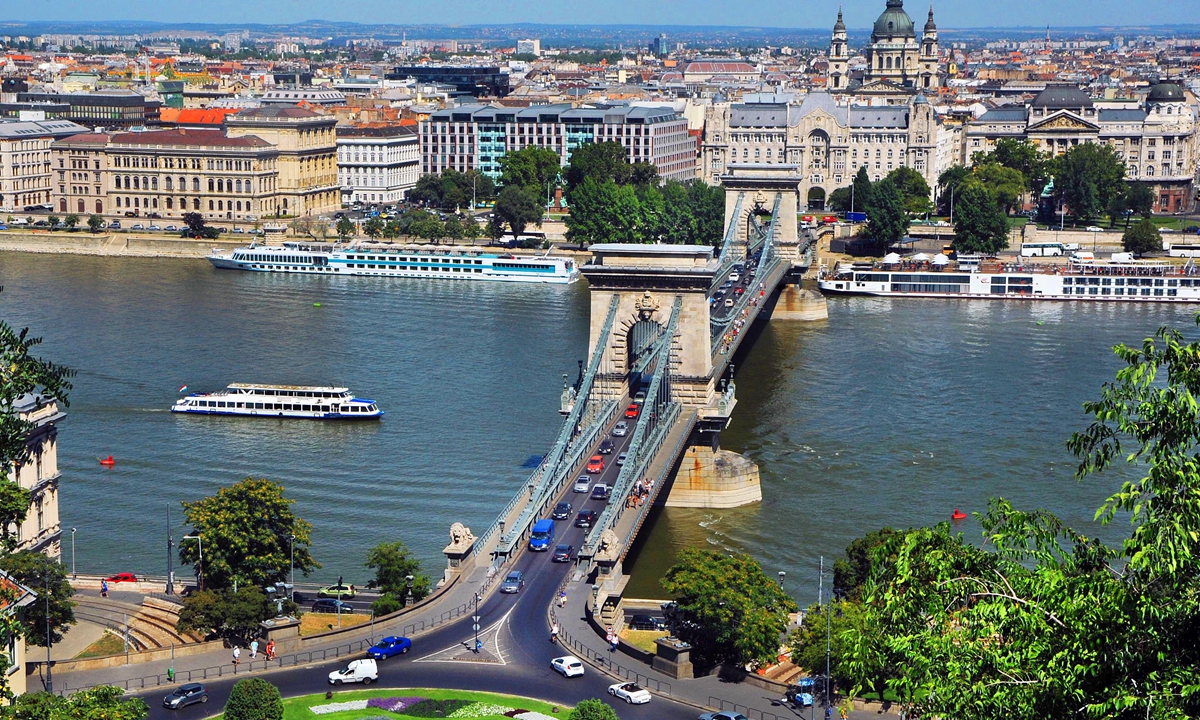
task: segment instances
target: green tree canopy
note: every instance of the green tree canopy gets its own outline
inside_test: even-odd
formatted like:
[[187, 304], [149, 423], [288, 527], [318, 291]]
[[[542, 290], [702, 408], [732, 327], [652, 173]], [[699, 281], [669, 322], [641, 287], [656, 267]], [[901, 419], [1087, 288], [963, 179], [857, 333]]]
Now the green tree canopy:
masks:
[[463, 238], [464, 234], [464, 228], [462, 223], [457, 216], [451, 216], [444, 222], [444, 236], [452, 240], [457, 240]]
[[224, 720], [282, 720], [284, 713], [283, 703], [279, 690], [265, 679], [259, 678], [247, 678], [237, 682], [232, 688], [223, 713]]
[[826, 204], [829, 209], [834, 212], [842, 213], [851, 211], [852, 190], [850, 186], [835, 189], [828, 197]]
[[851, 631], [862, 633], [868, 630], [863, 607], [857, 602], [844, 600], [823, 606], [812, 605], [806, 610], [801, 627], [792, 633], [789, 639], [792, 662], [812, 675], [824, 675], [826, 667], [826, 652], [828, 639], [830, 673], [837, 687], [849, 688], [854, 686], [853, 666], [850, 661], [853, 656], [853, 646], [848, 635]]
[[1025, 179], [1019, 171], [994, 163], [989, 162], [974, 166], [972, 178], [982, 184], [992, 195], [999, 207], [1007, 214], [1019, 205], [1022, 196], [1026, 190], [1026, 184]]
[[519, 184], [506, 184], [502, 190], [493, 209], [493, 213], [501, 218], [510, 228], [515, 239], [523, 233], [528, 225], [540, 222], [544, 212], [539, 196], [533, 189]]
[[887, 177], [873, 185], [870, 192], [871, 202], [866, 206], [867, 224], [866, 231], [869, 237], [882, 247], [888, 247], [901, 241], [907, 234], [910, 222], [904, 207], [904, 201], [897, 187]]
[[1112, 147], [1089, 142], [1071, 147], [1067, 152], [1053, 159], [1050, 165], [1054, 180], [1054, 193], [1077, 218], [1091, 218], [1100, 216], [1107, 209], [1112, 198], [1124, 192], [1123, 180], [1125, 171], [1124, 163]]
[[976, 153], [982, 158], [972, 157], [973, 164], [990, 161], [1020, 173], [1025, 182], [1025, 189], [1036, 196], [1043, 191], [1050, 177], [1048, 156], [1037, 148], [1036, 144], [1028, 140], [1013, 138], [1001, 138], [996, 141], [993, 151], [986, 155]]
[[888, 173], [887, 178], [894, 184], [901, 195], [906, 212], [916, 215], [931, 211], [933, 207], [930, 199], [931, 191], [924, 177], [917, 171], [906, 166], [901, 166]]
[[[320, 567], [309, 552], [311, 525], [295, 515], [292, 508], [294, 501], [284, 497], [282, 484], [266, 479], [247, 478], [232, 486], [219, 489], [216, 495], [191, 502], [182, 502], [185, 522], [192, 527], [188, 534], [201, 536], [203, 546], [203, 566], [198, 568], [202, 573], [205, 587], [216, 589], [248, 584], [260, 587], [289, 579], [292, 545], [290, 538], [294, 535], [295, 570], [305, 575]], [[179, 557], [182, 564], [199, 564], [200, 543], [193, 541], [180, 542]]]
[[557, 178], [561, 170], [560, 156], [555, 150], [530, 146], [519, 150], [505, 154], [500, 161], [501, 171], [500, 184], [506, 188], [528, 188], [535, 197], [543, 197], [547, 191], [549, 184]]
[[[39, 552], [27, 550], [0, 555], [0, 568], [18, 582], [38, 594], [38, 600], [24, 609], [25, 638], [30, 642], [45, 646], [48, 616], [52, 643], [59, 643], [65, 634], [76, 622], [71, 599], [75, 592], [68, 579], [68, 570], [62, 563]], [[49, 616], [45, 599], [47, 588], [49, 592]]]
[[640, 162], [630, 164], [628, 160], [628, 150], [618, 142], [607, 141], [598, 143], [585, 143], [571, 152], [569, 164], [563, 175], [567, 188], [569, 201], [571, 192], [580, 186], [586, 179], [591, 178], [600, 184], [610, 179], [618, 185], [629, 185], [642, 186], [658, 183], [657, 167], [650, 163]]
[[0, 552], [8, 553], [13, 551], [19, 543], [13, 530], [23, 522], [27, 516], [31, 500], [30, 492], [15, 482], [5, 481], [0, 483]]
[[380, 590], [382, 594], [387, 594], [401, 600], [406, 598], [409, 587], [407, 579], [410, 575], [413, 579], [411, 588], [413, 599], [418, 602], [428, 596], [432, 586], [429, 576], [421, 571], [421, 563], [401, 541], [380, 542], [367, 553], [365, 567], [375, 570], [375, 577], [368, 583], [368, 587]]
[[680, 553], [677, 563], [668, 570], [661, 582], [662, 587], [676, 602], [678, 636], [691, 643], [701, 661], [715, 663], [728, 662], [738, 665], [753, 663], [765, 664], [774, 660], [788, 623], [788, 614], [797, 610], [796, 605], [754, 559], [745, 554], [729, 555], [703, 549], [687, 548]]
[[949, 214], [951, 203], [951, 197], [956, 204], [962, 183], [972, 174], [970, 169], [960, 165], [953, 165], [945, 170], [939, 175], [937, 183], [939, 189], [938, 200], [938, 211], [944, 214]]
[[202, 214], [197, 212], [189, 212], [182, 215], [182, 220], [185, 226], [181, 233], [184, 238], [204, 239], [216, 239], [219, 235], [220, 229], [207, 225]]
[[88, 217], [87, 224], [90, 232], [97, 233], [104, 228], [105, 222], [102, 216], [94, 214]]
[[66, 696], [57, 695], [45, 692], [28, 693], [14, 697], [10, 705], [0, 706], [0, 720], [144, 720], [148, 715], [149, 709], [145, 701], [139, 698], [125, 698], [123, 689], [113, 686], [99, 686], [86, 690], [78, 691]]
[[567, 720], [619, 720], [619, 717], [614, 709], [602, 700], [593, 698], [581, 701], [575, 707], [569, 715]]
[[363, 225], [363, 231], [370, 239], [376, 239], [381, 235], [384, 228], [384, 222], [377, 217], [372, 217], [365, 221]]
[[866, 583], [872, 564], [872, 553], [876, 547], [881, 545], [897, 531], [890, 527], [886, 527], [880, 530], [873, 531], [853, 541], [847, 546], [844, 557], [836, 559], [833, 568], [834, 577], [833, 592], [835, 596], [854, 601], [859, 600], [862, 586]]
[[859, 212], [865, 212], [868, 207], [872, 204], [874, 184], [870, 179], [865, 165], [861, 165], [855, 175], [852, 181], [852, 189], [851, 206], [849, 209]]
[[355, 234], [357, 229], [355, 224], [349, 217], [343, 216], [338, 221], [335, 228], [336, 232], [343, 240]]
[[74, 229], [78, 224], [80, 219], [77, 214], [69, 214], [64, 218], [63, 222], [66, 228], [70, 229]]
[[953, 244], [956, 251], [963, 253], [979, 253], [987, 255], [994, 255], [1008, 246], [1008, 224], [1006, 216], [992, 193], [973, 177], [970, 181], [963, 183], [960, 195], [956, 202], [954, 219], [955, 237]]
[[1124, 250], [1140, 256], [1149, 253], [1163, 251], [1163, 242], [1161, 234], [1157, 226], [1149, 218], [1142, 218], [1125, 231], [1122, 241]]
[[276, 606], [260, 588], [244, 584], [235, 592], [230, 588], [194, 592], [187, 596], [179, 613], [177, 628], [181, 633], [196, 632], [206, 636], [213, 633], [234, 645], [245, 646], [260, 633], [260, 623], [276, 615]]

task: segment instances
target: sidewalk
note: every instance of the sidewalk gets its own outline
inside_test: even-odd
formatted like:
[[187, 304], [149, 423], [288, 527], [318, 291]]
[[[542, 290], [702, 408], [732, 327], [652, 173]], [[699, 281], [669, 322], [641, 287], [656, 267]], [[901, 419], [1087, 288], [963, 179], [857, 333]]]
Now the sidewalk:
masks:
[[[460, 578], [455, 585], [428, 605], [420, 607], [384, 622], [369, 623], [298, 652], [278, 655], [274, 660], [267, 662], [261, 653], [251, 662], [248, 649], [243, 647], [239, 665], [235, 668], [232, 663], [232, 648], [200, 654], [85, 671], [54, 673], [55, 692], [63, 693], [100, 685], [115, 685], [133, 691], [157, 686], [295, 666], [362, 652], [377, 638], [391, 634], [418, 637], [470, 613], [476, 591], [486, 597], [497, 585], [488, 575], [488, 565], [474, 569], [470, 576]], [[29, 678], [29, 689], [44, 687], [44, 670], [40, 669]], [[175, 678], [173, 682], [166, 676], [169, 667], [174, 669]]]
[[[722, 680], [716, 675], [688, 680], [675, 679], [656, 671], [646, 664], [621, 652], [612, 653], [604, 640], [587, 621], [586, 606], [591, 593], [591, 585], [584, 579], [576, 582], [568, 581], [565, 585], [568, 601], [566, 607], [560, 609], [555, 602], [550, 609], [550, 622], [556, 619], [560, 626], [560, 642], [582, 660], [609, 675], [641, 684], [653, 693], [700, 708], [734, 710], [756, 720], [781, 720], [816, 717], [823, 718], [825, 709], [821, 707], [799, 710], [778, 704], [779, 695], [753, 685]], [[847, 716], [852, 720], [865, 720], [881, 717], [876, 712], [852, 711]], [[833, 717], [840, 717], [835, 707]]]

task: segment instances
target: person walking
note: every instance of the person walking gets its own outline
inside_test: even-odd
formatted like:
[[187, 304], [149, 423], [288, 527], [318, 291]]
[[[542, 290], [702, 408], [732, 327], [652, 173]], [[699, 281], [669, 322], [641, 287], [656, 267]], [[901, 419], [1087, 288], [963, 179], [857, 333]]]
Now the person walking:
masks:
[[259, 645], [258, 639], [254, 639], [250, 644], [250, 657], [253, 661], [256, 657]]
[[106, 598], [108, 597], [108, 585], [107, 580], [102, 580], [100, 593], [101, 597]]
[[567, 595], [564, 589], [560, 594], [558, 600], [558, 604], [560, 608], [565, 607], [567, 600]]
[[265, 649], [265, 653], [268, 660], [273, 660], [275, 651], [275, 644], [273, 639], [269, 639], [267, 643]]
[[241, 651], [240, 652], [240, 647], [235, 645], [232, 654], [232, 663], [234, 667], [235, 671], [238, 664], [239, 664]]
[[560, 629], [559, 625], [556, 621], [552, 624], [550, 641], [553, 643], [557, 643]]

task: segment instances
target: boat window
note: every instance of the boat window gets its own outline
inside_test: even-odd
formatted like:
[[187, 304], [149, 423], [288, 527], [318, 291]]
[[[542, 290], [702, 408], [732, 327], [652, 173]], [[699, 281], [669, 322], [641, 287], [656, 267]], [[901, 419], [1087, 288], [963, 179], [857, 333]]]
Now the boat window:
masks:
[[[1154, 278], [1154, 286], [1158, 287], [1162, 287], [1164, 284], [1164, 280], [1160, 278], [1156, 278], [1155, 280]], [[1157, 293], [1160, 294], [1162, 293]]]
[[[1064, 277], [1063, 280], [1064, 285], [1071, 285], [1073, 281], [1073, 278], [1069, 277]], [[994, 278], [993, 281], [994, 283]]]

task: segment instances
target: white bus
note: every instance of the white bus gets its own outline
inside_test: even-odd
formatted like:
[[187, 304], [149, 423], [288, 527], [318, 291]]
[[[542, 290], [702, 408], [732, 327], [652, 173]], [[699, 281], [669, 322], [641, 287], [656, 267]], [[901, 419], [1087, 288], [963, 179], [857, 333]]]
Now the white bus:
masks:
[[1065, 254], [1065, 248], [1064, 244], [1055, 242], [1049, 243], [1022, 243], [1019, 254], [1023, 257], [1046, 256], [1061, 256]]
[[1169, 257], [1194, 258], [1200, 258], [1200, 244], [1192, 244], [1168, 243]]

